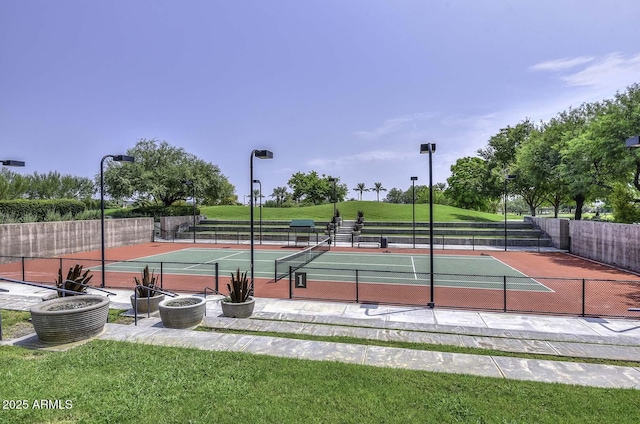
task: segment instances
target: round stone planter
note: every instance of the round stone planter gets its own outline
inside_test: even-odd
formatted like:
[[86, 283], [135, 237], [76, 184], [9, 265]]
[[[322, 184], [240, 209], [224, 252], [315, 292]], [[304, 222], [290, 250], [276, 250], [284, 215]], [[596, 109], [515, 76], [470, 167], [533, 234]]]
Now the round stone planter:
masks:
[[139, 314], [152, 313], [158, 311], [159, 307], [159, 303], [165, 298], [165, 295], [163, 294], [156, 295], [149, 298], [145, 297], [137, 297], [137, 306], [136, 303], [136, 298], [134, 293], [130, 298], [132, 306], [138, 315]]
[[178, 297], [166, 299], [159, 303], [159, 310], [161, 319], [164, 327], [180, 329], [194, 327], [198, 325], [202, 320], [205, 312], [206, 302], [204, 298], [192, 296], [178, 296]]
[[49, 300], [36, 305], [30, 309], [33, 326], [40, 341], [44, 343], [55, 343], [60, 344], [74, 342], [92, 337], [101, 333], [107, 321], [110, 301], [107, 297], [95, 295], [82, 295], [80, 296], [71, 296]]
[[234, 303], [228, 302], [224, 300], [221, 301], [222, 312], [225, 317], [240, 318], [247, 318], [251, 316], [253, 312], [255, 303], [255, 298], [250, 297], [248, 301], [240, 303]]

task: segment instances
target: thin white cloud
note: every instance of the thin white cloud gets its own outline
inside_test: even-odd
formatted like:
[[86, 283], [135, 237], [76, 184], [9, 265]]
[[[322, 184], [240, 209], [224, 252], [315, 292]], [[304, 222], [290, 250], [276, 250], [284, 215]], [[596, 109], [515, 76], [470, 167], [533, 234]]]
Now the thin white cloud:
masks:
[[582, 70], [562, 78], [569, 86], [576, 86], [606, 88], [621, 89], [640, 80], [640, 54], [632, 55], [625, 55], [618, 53], [612, 53], [600, 60], [588, 66]]
[[354, 166], [361, 164], [384, 161], [395, 161], [404, 160], [413, 156], [415, 156], [415, 152], [402, 152], [386, 150], [379, 150], [351, 155], [347, 155], [334, 158], [317, 158], [309, 161], [308, 164], [313, 167], [326, 168], [342, 167], [347, 165]]
[[414, 129], [417, 122], [427, 120], [433, 117], [435, 115], [428, 113], [417, 113], [415, 114], [407, 115], [395, 118], [385, 120], [382, 125], [372, 130], [366, 131], [359, 131], [355, 132], [355, 135], [366, 140], [374, 140], [386, 135], [397, 132], [410, 126]]
[[581, 57], [570, 58], [566, 58], [558, 59], [542, 62], [532, 66], [531, 69], [539, 71], [557, 71], [574, 68], [575, 67], [583, 64], [588, 63], [594, 60], [594, 58], [589, 56], [579, 56]]

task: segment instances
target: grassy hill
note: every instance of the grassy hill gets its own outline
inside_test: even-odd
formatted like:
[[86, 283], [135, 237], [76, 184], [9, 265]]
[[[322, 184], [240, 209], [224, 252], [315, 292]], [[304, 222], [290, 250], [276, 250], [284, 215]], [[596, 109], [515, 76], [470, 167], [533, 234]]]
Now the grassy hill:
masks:
[[[356, 219], [358, 210], [364, 211], [365, 220], [372, 221], [385, 221], [412, 222], [412, 205], [369, 201], [349, 201], [337, 203], [337, 208], [340, 212], [343, 219]], [[267, 208], [263, 207], [262, 214], [264, 220], [287, 220], [297, 218], [306, 218], [321, 221], [329, 221], [333, 214], [333, 203], [314, 206], [287, 208]], [[442, 205], [434, 205], [434, 221], [441, 222], [465, 221], [486, 222], [505, 220], [503, 215], [473, 211]], [[233, 220], [248, 220], [250, 216], [249, 206], [202, 206], [199, 211], [210, 219]], [[425, 222], [429, 220], [429, 204], [415, 204], [416, 222]], [[509, 215], [509, 219], [520, 219], [521, 217]], [[254, 214], [257, 220], [259, 212], [256, 207]]]

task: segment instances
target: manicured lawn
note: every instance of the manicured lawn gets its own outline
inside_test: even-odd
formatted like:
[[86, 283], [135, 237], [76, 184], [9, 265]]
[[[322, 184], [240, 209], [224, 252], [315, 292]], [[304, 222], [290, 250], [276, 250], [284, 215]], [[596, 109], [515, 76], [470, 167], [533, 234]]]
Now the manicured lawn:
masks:
[[[336, 204], [343, 219], [356, 219], [358, 210], [364, 211], [365, 221], [385, 221], [412, 222], [413, 216], [412, 205], [398, 204], [392, 204], [383, 202], [365, 201], [349, 201]], [[287, 208], [263, 208], [262, 213], [264, 220], [288, 220], [296, 218], [306, 218], [321, 221], [329, 221], [333, 215], [333, 203], [315, 206]], [[504, 215], [479, 212], [441, 205], [434, 205], [434, 221], [441, 222], [466, 221], [485, 222], [500, 221], [504, 220]], [[250, 216], [249, 206], [202, 206], [199, 211], [210, 219], [233, 220], [249, 220]], [[429, 222], [429, 204], [416, 204], [416, 222]], [[523, 219], [519, 215], [509, 215], [509, 219]], [[254, 212], [256, 220], [258, 215], [258, 208]]]
[[[94, 341], [65, 352], [41, 352], [6, 346], [0, 347], [0, 362], [3, 372], [0, 396], [10, 408], [0, 411], [0, 423], [32, 423], [36, 422], [191, 423], [364, 423], [464, 422], [501, 423], [636, 423], [640, 421], [640, 392], [636, 390], [604, 389], [369, 367], [332, 362], [317, 362], [226, 352], [212, 352], [117, 342]], [[62, 409], [34, 409], [43, 400]], [[28, 409], [17, 410], [11, 400], [17, 400]]]

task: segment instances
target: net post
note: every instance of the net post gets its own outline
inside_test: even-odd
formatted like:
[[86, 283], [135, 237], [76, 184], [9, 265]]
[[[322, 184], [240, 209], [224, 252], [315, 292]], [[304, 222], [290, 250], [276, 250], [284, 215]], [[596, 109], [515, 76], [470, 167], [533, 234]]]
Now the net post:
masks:
[[505, 274], [503, 277], [503, 312], [507, 312], [507, 277]]
[[356, 303], [359, 303], [359, 272], [357, 268], [355, 271], [356, 289]]
[[215, 264], [215, 288], [216, 292], [219, 292], [219, 264], [217, 261]]
[[293, 297], [293, 282], [292, 277], [293, 271], [293, 267], [290, 266], [289, 269], [289, 299], [291, 300]]

